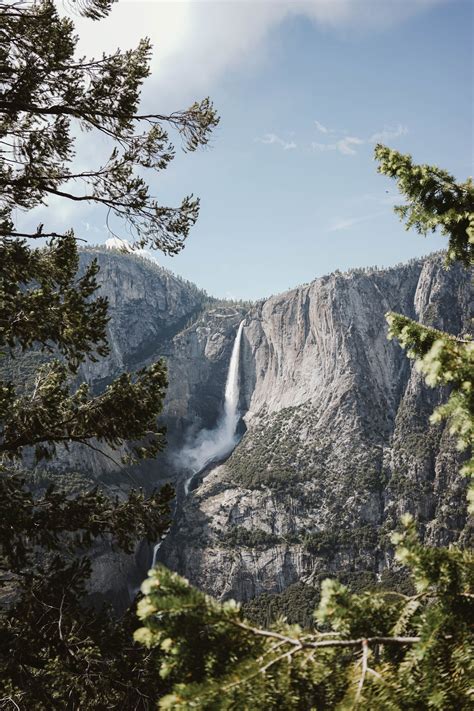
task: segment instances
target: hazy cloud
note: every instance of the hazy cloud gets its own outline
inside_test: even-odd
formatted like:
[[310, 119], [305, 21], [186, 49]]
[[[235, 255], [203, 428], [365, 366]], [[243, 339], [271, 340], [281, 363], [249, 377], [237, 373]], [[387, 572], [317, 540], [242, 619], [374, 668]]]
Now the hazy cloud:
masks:
[[357, 152], [354, 147], [366, 143], [363, 139], [353, 136], [347, 136], [335, 142], [326, 144], [318, 142], [312, 142], [311, 145], [313, 149], [320, 152], [331, 151], [337, 151], [344, 155], [355, 155]]
[[356, 153], [354, 146], [362, 145], [364, 142], [364, 140], [357, 137], [348, 136], [336, 142], [336, 147], [338, 151], [344, 155], [355, 155]]
[[[343, 155], [356, 155], [357, 151], [355, 147], [366, 144], [379, 143], [383, 143], [398, 137], [405, 136], [408, 132], [408, 128], [399, 123], [396, 127], [385, 127], [382, 131], [372, 134], [367, 140], [356, 136], [346, 136], [336, 141], [330, 143], [312, 142], [311, 147], [318, 152], [333, 151], [337, 151]], [[329, 133], [329, 128], [325, 130]], [[318, 125], [318, 130], [321, 130]]]
[[369, 142], [374, 143], [384, 143], [390, 140], [407, 134], [408, 132], [408, 128], [402, 124], [398, 124], [396, 127], [385, 127], [381, 132], [375, 133], [369, 138]]
[[387, 213], [379, 211], [379, 212], [369, 214], [357, 217], [345, 218], [339, 218], [334, 221], [330, 226], [328, 230], [330, 232], [334, 232], [348, 229], [352, 227], [357, 224], [371, 220], [382, 215]]
[[276, 134], [272, 133], [267, 133], [261, 138], [256, 138], [255, 141], [261, 143], [269, 145], [277, 145], [283, 148], [283, 150], [291, 150], [296, 148], [297, 144], [293, 141], [286, 141]]
[[265, 41], [271, 30], [292, 16], [303, 16], [318, 26], [334, 31], [376, 31], [402, 22], [413, 16], [447, 0], [286, 0], [280, 2], [269, 0], [204, 2], [199, 0], [167, 2], [128, 0], [113, 6], [110, 16], [100, 22], [92, 22], [84, 18], [73, 18], [80, 37], [80, 53], [100, 55], [118, 48], [126, 49], [136, 46], [140, 38], [149, 36], [154, 46], [150, 84], [160, 87], [162, 99], [179, 100], [194, 99], [196, 92], [210, 93], [213, 84], [224, 72], [242, 65], [253, 66], [264, 52]]
[[318, 131], [324, 134], [332, 133], [334, 131], [321, 124], [319, 121], [315, 120], [314, 122], [316, 126]]

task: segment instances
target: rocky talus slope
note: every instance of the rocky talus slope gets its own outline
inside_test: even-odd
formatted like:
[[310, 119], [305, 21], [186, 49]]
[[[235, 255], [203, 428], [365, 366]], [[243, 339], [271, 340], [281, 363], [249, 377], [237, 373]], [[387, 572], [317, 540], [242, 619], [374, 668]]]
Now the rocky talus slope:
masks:
[[[113, 491], [124, 491], [132, 480], [152, 486], [166, 480], [181, 481], [185, 476], [179, 453], [201, 428], [212, 428], [221, 416], [227, 370], [238, 323], [245, 317], [240, 362], [240, 406], [247, 431], [227, 462], [206, 473], [199, 485], [179, 505], [173, 529], [160, 550], [160, 559], [217, 598], [233, 597], [246, 601], [263, 592], [277, 593], [296, 583], [314, 585], [329, 574], [376, 581], [391, 575], [393, 559], [388, 536], [405, 510], [415, 514], [425, 540], [439, 545], [467, 537], [463, 481], [458, 474], [460, 456], [445, 426], [433, 426], [427, 421], [434, 407], [447, 394], [429, 390], [397, 344], [387, 340], [384, 314], [391, 309], [456, 334], [469, 330], [471, 295], [468, 274], [456, 267], [446, 272], [440, 254], [387, 270], [365, 270], [334, 274], [250, 306], [214, 301], [199, 289], [140, 257], [89, 249], [81, 257], [83, 264], [95, 257], [99, 260], [101, 289], [110, 302], [110, 356], [99, 364], [87, 365], [82, 374], [98, 391], [122, 369], [135, 369], [163, 355], [168, 363], [169, 386], [163, 419], [168, 428], [168, 451], [157, 460], [127, 472], [110, 472], [110, 461], [100, 463], [85, 450], [62, 455], [57, 464], [62, 471], [82, 471], [106, 481]], [[137, 586], [150, 561], [150, 550], [140, 545], [135, 556], [125, 557], [97, 550], [94, 590], [123, 601]]]

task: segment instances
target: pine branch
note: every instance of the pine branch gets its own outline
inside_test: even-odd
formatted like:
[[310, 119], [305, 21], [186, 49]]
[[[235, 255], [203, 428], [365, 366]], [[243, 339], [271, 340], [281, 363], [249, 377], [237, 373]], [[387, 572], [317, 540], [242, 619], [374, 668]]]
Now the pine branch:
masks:
[[284, 635], [275, 631], [269, 630], [265, 630], [250, 626], [248, 624], [233, 619], [229, 621], [234, 625], [254, 635], [281, 640], [286, 643], [300, 649], [311, 649], [341, 647], [359, 647], [365, 644], [410, 645], [421, 642], [421, 637], [387, 636], [378, 636], [354, 639], [335, 639], [315, 641], [306, 641]]

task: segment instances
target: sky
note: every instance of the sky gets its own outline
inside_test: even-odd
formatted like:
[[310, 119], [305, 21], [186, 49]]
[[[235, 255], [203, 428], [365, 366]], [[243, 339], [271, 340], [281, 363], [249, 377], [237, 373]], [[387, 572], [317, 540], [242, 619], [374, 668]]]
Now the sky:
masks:
[[[416, 162], [439, 164], [462, 180], [473, 173], [473, 3], [469, 0], [329, 0], [270, 2], [263, 0], [228, 2], [173, 2], [121, 0], [107, 19], [97, 23], [81, 18], [76, 21], [82, 53], [90, 55], [133, 47], [142, 36], [149, 36], [154, 44], [152, 72], [143, 89], [142, 108], [162, 113], [186, 107], [196, 100], [210, 95], [222, 119], [208, 148], [189, 155], [178, 150], [176, 159], [166, 171], [149, 178], [153, 193], [166, 204], [178, 204], [185, 195], [193, 193], [201, 198], [201, 214], [182, 252], [171, 259], [156, 251], [153, 256], [160, 263], [218, 297], [255, 299], [278, 293], [335, 270], [370, 265], [389, 266], [444, 247], [445, 239], [440, 236], [423, 237], [405, 230], [392, 208], [398, 201], [395, 183], [377, 173], [372, 150], [377, 141], [413, 156]], [[102, 210], [70, 204], [52, 205], [57, 227], [74, 227], [77, 235], [97, 244], [109, 238]], [[85, 162], [93, 162], [100, 147], [89, 133], [79, 137], [78, 151]]]

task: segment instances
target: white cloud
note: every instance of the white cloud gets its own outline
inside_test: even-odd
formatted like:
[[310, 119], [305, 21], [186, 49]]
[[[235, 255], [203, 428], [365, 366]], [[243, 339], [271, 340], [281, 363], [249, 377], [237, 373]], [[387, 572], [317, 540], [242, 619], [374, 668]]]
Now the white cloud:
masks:
[[318, 142], [312, 142], [311, 145], [313, 149], [320, 152], [331, 151], [337, 151], [344, 155], [354, 155], [358, 152], [353, 147], [366, 143], [363, 139], [353, 136], [348, 136], [335, 142], [326, 144]]
[[382, 131], [374, 133], [369, 139], [369, 142], [374, 143], [384, 143], [395, 138], [406, 135], [408, 132], [408, 128], [401, 124], [399, 124], [395, 127], [385, 127]]
[[273, 133], [267, 133], [261, 138], [256, 138], [254, 141], [269, 145], [277, 145], [281, 146], [285, 150], [291, 150], [296, 148], [297, 144], [293, 141], [286, 141], [279, 136]]
[[198, 95], [211, 93], [214, 83], [227, 71], [243, 65], [252, 67], [263, 54], [265, 41], [271, 30], [292, 16], [303, 16], [318, 26], [334, 31], [376, 31], [404, 21], [413, 16], [447, 0], [284, 0], [280, 2], [269, 0], [204, 2], [199, 0], [162, 2], [155, 0], [124, 0], [113, 7], [109, 17], [99, 22], [92, 22], [83, 18], [74, 18], [80, 37], [80, 52], [98, 55], [115, 50], [117, 46], [126, 49], [136, 46], [141, 37], [149, 36], [154, 46], [150, 84], [160, 89], [160, 101], [193, 100]]
[[311, 147], [318, 152], [333, 151], [337, 151], [343, 155], [357, 155], [355, 147], [366, 144], [377, 143], [383, 143], [398, 137], [405, 136], [408, 132], [408, 128], [399, 123], [396, 127], [385, 127], [382, 131], [372, 134], [367, 140], [356, 136], [348, 136], [331, 143], [312, 142]]
[[319, 121], [315, 120], [314, 122], [316, 126], [318, 131], [324, 134], [332, 133], [334, 131], [321, 124]]
[[357, 137], [352, 136], [348, 136], [336, 142], [336, 147], [339, 152], [344, 155], [355, 155], [357, 151], [352, 147], [364, 144], [364, 140]]
[[345, 218], [339, 218], [333, 221], [328, 230], [328, 232], [334, 232], [349, 229], [357, 224], [372, 220], [387, 213], [383, 212], [378, 212], [365, 215], [357, 217]]

